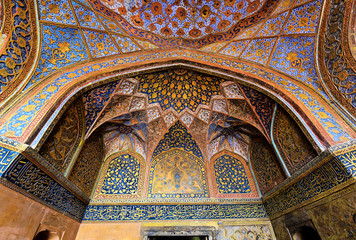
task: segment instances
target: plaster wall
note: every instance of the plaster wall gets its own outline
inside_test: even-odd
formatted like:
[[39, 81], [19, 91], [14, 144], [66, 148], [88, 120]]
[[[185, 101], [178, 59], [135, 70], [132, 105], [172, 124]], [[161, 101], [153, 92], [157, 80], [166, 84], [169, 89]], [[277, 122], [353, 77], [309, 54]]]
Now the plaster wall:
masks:
[[71, 240], [75, 239], [80, 223], [59, 213], [12, 190], [0, 184], [0, 239], [13, 240], [32, 240], [36, 233], [47, 229], [54, 232], [57, 232], [61, 240]]
[[136, 240], [140, 239], [140, 231], [141, 223], [85, 223], [80, 226], [76, 240], [90, 240], [103, 239], [112, 240], [116, 239], [129, 240]]

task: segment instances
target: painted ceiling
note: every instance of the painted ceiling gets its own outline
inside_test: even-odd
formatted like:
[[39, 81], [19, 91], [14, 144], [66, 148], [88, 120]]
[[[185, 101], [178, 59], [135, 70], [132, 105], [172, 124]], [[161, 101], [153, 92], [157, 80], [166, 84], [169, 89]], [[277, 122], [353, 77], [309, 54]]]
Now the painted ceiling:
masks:
[[131, 149], [137, 152], [146, 159], [153, 158], [172, 148], [182, 149], [191, 153], [203, 161], [208, 160], [216, 153], [226, 149], [248, 160], [248, 148], [251, 138], [262, 137], [270, 138], [270, 131], [275, 102], [266, 96], [250, 88], [241, 86], [231, 81], [183, 68], [177, 68], [171, 70], [167, 70], [138, 76], [102, 86], [86, 92], [83, 96], [86, 124], [86, 139], [95, 132], [104, 133], [105, 155], [108, 156], [113, 153], [127, 149]]
[[274, 0], [270, 1], [250, 1], [242, 0], [238, 1], [234, 0], [226, 1], [217, 0], [211, 1], [202, 0], [196, 1], [189, 0], [151, 1], [110, 1], [102, 0], [100, 1], [91, 1], [94, 8], [109, 17], [117, 20], [123, 28], [135, 36], [144, 36], [158, 42], [160, 46], [164, 45], [171, 46], [181, 45], [189, 47], [198, 47], [217, 40], [222, 39], [227, 40], [231, 39], [245, 29], [259, 22], [265, 18], [273, 11], [276, 6], [278, 1]]
[[[199, 104], [208, 104], [212, 95], [219, 95], [219, 74], [231, 75], [245, 85], [252, 86], [267, 95], [276, 95], [273, 99], [281, 102], [290, 109], [305, 126], [310, 125], [323, 145], [345, 142], [355, 137], [354, 115], [355, 99], [355, 83], [354, 59], [345, 54], [334, 56], [332, 48], [342, 39], [338, 32], [329, 32], [336, 38], [318, 39], [327, 35], [318, 33], [322, 27], [324, 33], [332, 29], [327, 27], [329, 18], [343, 11], [333, 12], [322, 17], [322, 4], [334, 4], [320, 0], [247, 1], [192, 0], [140, 1], [96, 0], [65, 0], [19, 1], [3, 0], [1, 4], [2, 22], [0, 49], [0, 104], [3, 108], [0, 121], [0, 135], [36, 146], [45, 131], [39, 133], [35, 128], [40, 125], [48, 128], [72, 95], [103, 83], [119, 72], [129, 75], [137, 68], [144, 69], [146, 65], [173, 66], [175, 61], [186, 62], [211, 73], [218, 70], [212, 84], [204, 84], [208, 79], [194, 80], [195, 76], [170, 77], [165, 72], [163, 79], [170, 78], [170, 83], [158, 88], [141, 74], [139, 93], [147, 95], [147, 104], [159, 103], [162, 112], [172, 107], [179, 116], [186, 109], [195, 112]], [[171, 72], [174, 76], [180, 76], [178, 72]], [[199, 98], [198, 89], [203, 93]], [[339, 64], [330, 64], [333, 60]], [[186, 94], [180, 93], [182, 88]], [[163, 95], [166, 101], [161, 101]], [[336, 105], [329, 104], [336, 101]]]
[[[234, 1], [182, 0], [141, 1], [99, 0], [0, 0], [0, 146], [12, 147], [2, 152], [3, 156], [15, 150], [19, 152], [0, 159], [0, 169], [6, 169], [20, 152], [30, 151], [38, 157], [47, 159], [50, 171], [60, 171], [62, 179], [69, 179], [89, 196], [96, 179], [87, 177], [99, 175], [101, 187], [96, 188], [99, 198], [114, 195], [123, 189], [106, 187], [116, 182], [115, 175], [135, 180], [123, 193], [134, 193], [136, 199], [145, 193], [148, 201], [172, 192], [161, 193], [163, 181], [154, 169], [168, 173], [171, 181], [169, 188], [179, 190], [168, 198], [184, 199], [191, 190], [184, 192], [178, 183], [188, 178], [181, 170], [189, 172], [200, 183], [197, 197], [203, 198], [207, 196], [228, 197], [244, 196], [259, 197], [253, 182], [251, 174], [241, 171], [250, 163], [263, 194], [306, 165], [311, 158], [335, 145], [350, 142], [356, 137], [355, 117], [356, 95], [356, 65], [348, 35], [351, 12], [356, 11], [352, 1], [340, 0], [238, 0]], [[207, 192], [206, 176], [193, 173], [204, 172], [207, 166], [207, 173], [215, 175], [214, 196]], [[235, 179], [236, 172], [241, 172], [241, 189], [232, 181], [223, 181], [223, 174]], [[194, 164], [191, 169], [181, 161], [184, 157]], [[130, 171], [121, 171], [120, 164], [124, 164]], [[103, 164], [108, 174], [98, 172]], [[16, 159], [16, 163], [25, 166], [26, 162]], [[143, 186], [144, 172], [149, 181]], [[102, 164], [103, 156], [110, 160]], [[290, 192], [301, 192], [302, 187]], [[164, 164], [163, 158], [169, 160], [169, 164]], [[314, 180], [317, 175], [307, 175]], [[232, 170], [230, 165], [238, 166]], [[124, 152], [122, 156], [114, 154]]]

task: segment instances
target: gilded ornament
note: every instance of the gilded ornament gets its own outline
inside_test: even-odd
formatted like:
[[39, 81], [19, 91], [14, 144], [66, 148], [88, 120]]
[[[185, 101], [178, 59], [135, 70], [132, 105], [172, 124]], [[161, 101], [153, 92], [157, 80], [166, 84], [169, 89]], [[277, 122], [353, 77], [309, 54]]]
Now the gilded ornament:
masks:
[[6, 66], [11, 69], [14, 69], [16, 65], [15, 61], [11, 58], [7, 58], [5, 61]]

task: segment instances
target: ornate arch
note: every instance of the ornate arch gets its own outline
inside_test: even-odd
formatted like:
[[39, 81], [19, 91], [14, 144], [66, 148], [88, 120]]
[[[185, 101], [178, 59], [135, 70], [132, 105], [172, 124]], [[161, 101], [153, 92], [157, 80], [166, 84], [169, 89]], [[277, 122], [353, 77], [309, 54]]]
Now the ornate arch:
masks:
[[[139, 56], [135, 55], [121, 59], [113, 58], [104, 61], [100, 60], [67, 69], [64, 74], [58, 73], [49, 78], [31, 91], [22, 96], [22, 100], [2, 115], [0, 134], [10, 138], [36, 146], [40, 140], [44, 132], [55, 119], [59, 112], [72, 97], [89, 89], [107, 82], [111, 82], [126, 77], [176, 66], [186, 66], [207, 73], [233, 80], [257, 89], [275, 100], [286, 109], [290, 109], [311, 133], [313, 138], [321, 149], [338, 142], [346, 141], [356, 135], [353, 131], [323, 99], [318, 97], [315, 93], [309, 93], [305, 87], [298, 85], [290, 78], [263, 68], [257, 69], [254, 65], [210, 56], [200, 53], [189, 51], [172, 50], [163, 53], [155, 52]], [[223, 63], [233, 65], [235, 68], [221, 67]], [[41, 133], [36, 132], [37, 127], [43, 127]], [[136, 59], [135, 63], [129, 63], [130, 59]], [[279, 78], [272, 82], [267, 78]], [[288, 91], [296, 91], [296, 96]], [[198, 62], [197, 58], [206, 60]], [[156, 55], [162, 58], [156, 59]], [[137, 62], [141, 59], [146, 61]], [[212, 63], [216, 62], [221, 64]]]

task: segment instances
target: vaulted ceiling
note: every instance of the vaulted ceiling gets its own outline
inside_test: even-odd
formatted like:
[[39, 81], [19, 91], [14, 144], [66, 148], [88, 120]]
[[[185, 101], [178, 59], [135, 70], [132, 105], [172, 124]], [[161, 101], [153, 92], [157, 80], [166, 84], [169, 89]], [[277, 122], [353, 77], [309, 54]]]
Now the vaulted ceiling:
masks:
[[[152, 0], [0, 0], [0, 170], [0, 176], [25, 189], [29, 186], [37, 196], [80, 220], [87, 205], [92, 200], [86, 219], [96, 219], [89, 211], [97, 211], [95, 204], [118, 203], [144, 203], [141, 207], [149, 207], [148, 203], [210, 203], [214, 204], [234, 201], [256, 200], [254, 206], [260, 210], [258, 218], [267, 216], [261, 204], [261, 196], [270, 197], [265, 205], [267, 212], [275, 215], [301, 204], [354, 177], [353, 156], [336, 148], [353, 146], [356, 135], [356, 107], [355, 15], [356, 7], [352, 1], [333, 0]], [[76, 194], [68, 198], [54, 194], [47, 200], [47, 191], [38, 191], [38, 183], [51, 188], [67, 188]], [[29, 181], [18, 181], [23, 175], [32, 177]], [[268, 195], [272, 189], [283, 197]], [[238, 214], [256, 210], [234, 210]], [[222, 208], [215, 213], [230, 214]], [[80, 204], [69, 204], [70, 199]], [[303, 182], [310, 182], [306, 189]]]
[[[282, 1], [270, 0], [261, 1], [237, 0], [230, 1], [210, 0], [127, 1], [113, 0], [87, 0], [33, 1], [29, 0], [22, 3], [15, 1], [11, 5], [3, 4], [2, 32], [0, 70], [0, 103], [3, 107], [0, 123], [0, 134], [36, 146], [43, 134], [36, 130], [36, 126], [48, 127], [71, 96], [105, 82], [110, 77], [129, 76], [135, 73], [151, 71], [174, 66], [186, 66], [234, 80], [265, 93], [292, 111], [304, 126], [311, 129], [321, 148], [355, 138], [354, 120], [355, 92], [353, 58], [344, 59], [352, 54], [344, 50], [335, 57], [332, 49], [344, 38], [331, 27], [329, 20], [342, 14], [336, 11], [322, 13], [323, 1], [286, 0]], [[186, 107], [193, 112], [202, 99], [189, 97], [191, 104], [181, 95], [178, 113]], [[163, 93], [158, 89], [156, 95], [149, 93], [150, 100]], [[337, 29], [345, 25], [341, 17]], [[335, 38], [324, 38], [327, 32]], [[169, 98], [165, 108], [169, 105], [173, 98]], [[331, 64], [332, 59], [339, 64]], [[208, 96], [212, 89], [207, 89]]]

